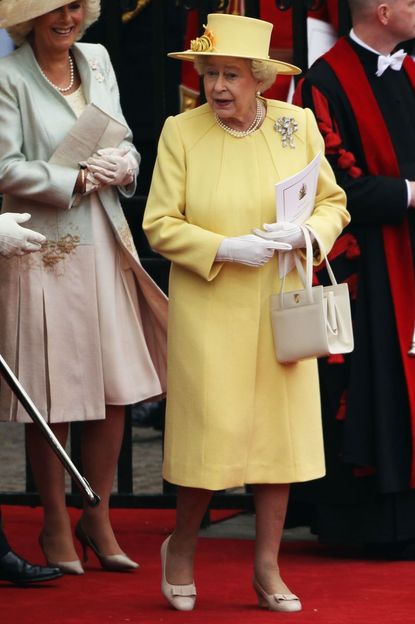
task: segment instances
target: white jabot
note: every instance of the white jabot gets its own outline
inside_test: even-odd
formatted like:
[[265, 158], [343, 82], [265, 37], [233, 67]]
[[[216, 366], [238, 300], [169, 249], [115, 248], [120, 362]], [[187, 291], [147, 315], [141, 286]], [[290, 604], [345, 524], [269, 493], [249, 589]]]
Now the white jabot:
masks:
[[401, 49], [394, 53], [386, 56], [382, 55], [379, 55], [378, 60], [378, 68], [376, 74], [379, 78], [383, 74], [385, 70], [389, 67], [394, 70], [399, 71], [406, 56], [406, 52], [402, 49]]

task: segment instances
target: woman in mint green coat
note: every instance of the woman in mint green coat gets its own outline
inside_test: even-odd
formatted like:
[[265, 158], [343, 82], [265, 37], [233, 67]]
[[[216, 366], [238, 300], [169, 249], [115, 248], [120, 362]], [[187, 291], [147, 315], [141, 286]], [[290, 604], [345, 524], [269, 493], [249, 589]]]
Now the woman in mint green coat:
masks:
[[[285, 585], [278, 567], [278, 555], [290, 483], [318, 478], [324, 475], [324, 459], [316, 360], [310, 360], [287, 365], [280, 364], [275, 357], [269, 307], [271, 295], [280, 289], [277, 249], [288, 243], [288, 250], [305, 246], [299, 226], [276, 224], [275, 183], [301, 171], [320, 152], [324, 155], [324, 144], [312, 113], [286, 103], [265, 99], [258, 94], [273, 82], [277, 72], [296, 73], [298, 68], [267, 58], [272, 24], [240, 16], [211, 14], [204, 35], [193, 42], [190, 51], [171, 54], [189, 61], [197, 59], [203, 78], [207, 104], [166, 120], [159, 143], [159, 150], [143, 224], [152, 247], [172, 261], [169, 290], [168, 388], [163, 473], [166, 480], [178, 485], [177, 520], [175, 532], [162, 544], [163, 594], [179, 610], [193, 609], [197, 592], [193, 581], [193, 559], [199, 525], [213, 491], [252, 484], [256, 509], [256, 540], [253, 584], [261, 605], [276, 611], [299, 611], [302, 603]], [[329, 250], [349, 219], [343, 192], [337, 184], [326, 158], [322, 158], [314, 210], [307, 220]], [[274, 224], [275, 240], [267, 242], [251, 230], [263, 227], [263, 223]], [[286, 280], [287, 291], [301, 287], [299, 276], [292, 270]], [[288, 135], [277, 131], [284, 127], [293, 131], [291, 148]], [[220, 579], [212, 579], [212, 594]], [[242, 589], [235, 600], [246, 594]]]
[[[90, 102], [126, 126], [120, 107], [117, 84], [107, 51], [100, 45], [75, 43], [87, 26], [99, 17], [99, 0], [68, 2], [61, 0], [1, 0], [0, 18], [19, 47], [14, 53], [0, 60], [0, 184], [4, 212], [31, 212], [33, 228], [47, 237], [40, 254], [0, 260], [0, 350], [63, 445], [67, 442], [68, 422], [82, 421], [82, 469], [88, 481], [101, 498], [101, 504], [95, 509], [85, 508], [75, 533], [85, 549], [91, 546], [105, 569], [128, 570], [138, 566], [121, 551], [108, 518], [108, 503], [123, 433], [125, 405], [161, 396], [165, 391], [166, 298], [141, 266], [119, 200], [119, 192], [127, 198], [134, 194], [139, 161], [128, 127], [123, 142], [92, 155], [84, 163], [54, 164], [49, 159]], [[44, 525], [40, 540], [46, 559], [69, 574], [84, 572], [73, 544], [70, 522], [66, 511], [63, 470], [33, 424], [27, 426], [27, 444], [31, 465], [44, 508]], [[24, 412], [3, 383], [0, 389], [0, 417], [4, 420], [28, 421]]]

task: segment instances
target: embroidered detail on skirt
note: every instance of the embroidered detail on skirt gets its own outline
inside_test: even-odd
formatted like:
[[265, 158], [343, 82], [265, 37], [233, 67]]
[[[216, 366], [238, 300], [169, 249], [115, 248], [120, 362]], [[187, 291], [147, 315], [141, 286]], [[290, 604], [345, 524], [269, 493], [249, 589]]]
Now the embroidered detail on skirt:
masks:
[[46, 241], [41, 250], [43, 264], [48, 268], [52, 268], [61, 261], [68, 255], [72, 253], [80, 243], [80, 237], [77, 235], [73, 235], [67, 234], [59, 239], [58, 241]]

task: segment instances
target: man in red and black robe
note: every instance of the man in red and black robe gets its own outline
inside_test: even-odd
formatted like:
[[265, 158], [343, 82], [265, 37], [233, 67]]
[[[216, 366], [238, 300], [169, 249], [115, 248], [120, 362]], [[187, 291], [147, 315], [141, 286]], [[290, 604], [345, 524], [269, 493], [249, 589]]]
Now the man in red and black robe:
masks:
[[[415, 7], [410, 0], [387, 2], [349, 0], [353, 22], [353, 30], [312, 66], [297, 88], [294, 103], [313, 109], [325, 142], [326, 153], [339, 183], [347, 193], [351, 224], [337, 242], [331, 254], [337, 278], [350, 283], [355, 337], [355, 351], [348, 356], [326, 359], [319, 362], [327, 465], [327, 476], [312, 486], [316, 509], [314, 530], [323, 541], [351, 541], [368, 544], [394, 557], [415, 558], [415, 359], [408, 356], [415, 322], [415, 182], [415, 62], [408, 56], [402, 61], [403, 54], [389, 58], [398, 43], [415, 37]], [[324, 270], [316, 274], [317, 281], [325, 282]]]

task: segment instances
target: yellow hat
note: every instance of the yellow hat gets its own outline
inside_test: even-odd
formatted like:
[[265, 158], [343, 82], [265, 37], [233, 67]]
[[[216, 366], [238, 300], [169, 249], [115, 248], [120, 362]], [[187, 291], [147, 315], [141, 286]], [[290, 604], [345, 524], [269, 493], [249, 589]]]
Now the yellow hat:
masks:
[[208, 15], [207, 24], [203, 35], [191, 41], [190, 49], [180, 52], [172, 52], [168, 54], [169, 57], [188, 61], [192, 61], [197, 57], [225, 56], [265, 61], [275, 65], [279, 74], [294, 75], [301, 73], [301, 69], [291, 64], [269, 58], [269, 51], [271, 32], [274, 24], [262, 20], [236, 15], [215, 13]]
[[24, 22], [26, 22], [67, 4], [69, 0], [0, 0], [0, 28], [8, 28]]

